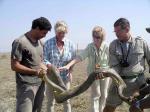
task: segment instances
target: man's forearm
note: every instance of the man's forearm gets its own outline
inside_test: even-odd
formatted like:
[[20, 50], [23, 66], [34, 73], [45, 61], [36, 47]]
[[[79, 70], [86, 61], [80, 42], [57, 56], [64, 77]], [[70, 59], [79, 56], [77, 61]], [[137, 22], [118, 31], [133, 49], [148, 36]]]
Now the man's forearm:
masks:
[[25, 66], [16, 61], [13, 61], [12, 59], [11, 66], [12, 70], [20, 73], [27, 74], [36, 75], [37, 74], [37, 70], [36, 69], [32, 69]]
[[77, 63], [81, 61], [81, 59], [77, 58], [74, 59], [69, 63], [66, 65], [70, 67], [69, 68], [76, 64]]

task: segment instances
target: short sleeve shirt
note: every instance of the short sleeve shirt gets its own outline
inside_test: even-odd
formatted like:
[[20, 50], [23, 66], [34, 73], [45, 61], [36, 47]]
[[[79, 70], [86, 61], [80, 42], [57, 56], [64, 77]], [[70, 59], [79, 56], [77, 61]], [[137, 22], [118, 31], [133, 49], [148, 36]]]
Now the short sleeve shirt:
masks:
[[[37, 41], [36, 43], [33, 43], [29, 38], [24, 35], [21, 36], [21, 37], [13, 41], [12, 45], [11, 58], [14, 59], [18, 60], [20, 63], [21, 64], [29, 68], [33, 69], [37, 69], [40, 62], [41, 63], [43, 59], [43, 47], [41, 43], [41, 41]], [[17, 72], [16, 73], [16, 81], [19, 82], [27, 83], [32, 84], [39, 84], [41, 83], [41, 79], [34, 75], [30, 74], [25, 74]]]

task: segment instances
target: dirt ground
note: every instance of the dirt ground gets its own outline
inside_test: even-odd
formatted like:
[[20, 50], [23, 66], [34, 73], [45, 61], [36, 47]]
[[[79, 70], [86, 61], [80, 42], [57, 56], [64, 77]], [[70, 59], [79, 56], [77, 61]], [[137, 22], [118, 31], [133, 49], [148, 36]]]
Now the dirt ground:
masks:
[[[16, 92], [15, 74], [10, 68], [10, 56], [8, 53], [2, 54], [1, 52], [0, 57], [0, 112], [15, 112]], [[90, 101], [89, 103], [90, 97], [90, 89], [88, 90], [82, 94], [78, 96], [71, 99], [72, 112], [88, 112], [90, 105]], [[86, 80], [86, 62], [82, 62], [82, 63], [77, 64], [74, 69], [73, 75], [73, 79], [72, 86], [73, 87], [80, 84], [85, 80]], [[128, 106], [125, 104], [124, 104], [117, 108], [116, 112], [128, 112]], [[61, 104], [56, 104], [56, 112], [63, 112], [62, 110], [63, 108]], [[43, 103], [42, 112], [46, 112], [46, 98], [45, 98]], [[150, 109], [149, 111], [146, 112], [150, 112]]]

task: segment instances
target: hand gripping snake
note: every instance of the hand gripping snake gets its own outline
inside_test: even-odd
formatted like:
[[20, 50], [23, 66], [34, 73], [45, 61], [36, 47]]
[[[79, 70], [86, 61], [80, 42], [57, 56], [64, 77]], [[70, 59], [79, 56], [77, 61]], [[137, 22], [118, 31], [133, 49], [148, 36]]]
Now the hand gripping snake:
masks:
[[87, 79], [80, 85], [76, 87], [75, 87], [72, 89], [67, 90], [59, 74], [59, 72], [56, 68], [52, 66], [52, 67], [47, 69], [47, 74], [43, 75], [43, 79], [52, 90], [53, 90], [55, 98], [57, 103], [61, 103], [67, 100], [68, 99], [69, 99], [82, 93], [87, 90], [96, 79], [97, 76], [102, 76], [101, 79], [103, 78], [110, 77], [111, 77], [114, 82], [115, 83], [117, 87], [117, 91], [120, 98], [127, 103], [130, 104], [129, 97], [125, 97], [123, 94], [123, 91], [125, 87], [126, 89], [126, 85], [125, 83], [118, 73], [114, 70], [110, 68], [106, 69], [104, 69], [94, 72], [90, 74], [89, 75]]

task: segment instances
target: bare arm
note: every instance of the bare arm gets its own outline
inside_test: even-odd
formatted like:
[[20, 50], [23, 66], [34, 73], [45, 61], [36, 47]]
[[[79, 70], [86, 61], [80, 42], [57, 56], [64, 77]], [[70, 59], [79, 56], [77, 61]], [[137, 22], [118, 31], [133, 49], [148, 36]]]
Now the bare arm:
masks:
[[72, 66], [81, 61], [81, 59], [80, 58], [76, 58], [74, 59], [69, 63], [65, 66], [59, 68], [60, 71], [65, 70], [69, 70]]
[[32, 74], [37, 75], [38, 74], [38, 70], [29, 68], [19, 63], [21, 62], [17, 61], [19, 60], [11, 59], [11, 69], [14, 71], [25, 74], [30, 74], [34, 75]]

